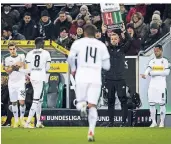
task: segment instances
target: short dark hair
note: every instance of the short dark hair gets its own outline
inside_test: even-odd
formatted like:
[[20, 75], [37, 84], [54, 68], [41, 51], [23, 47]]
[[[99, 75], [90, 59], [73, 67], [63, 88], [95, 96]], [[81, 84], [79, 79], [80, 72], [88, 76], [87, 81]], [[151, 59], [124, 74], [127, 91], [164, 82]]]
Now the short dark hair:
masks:
[[35, 44], [37, 49], [42, 48], [44, 48], [44, 38], [42, 37], [37, 37], [35, 40]]
[[30, 16], [31, 18], [31, 13], [27, 12], [24, 14], [24, 18], [26, 16]]
[[16, 43], [14, 42], [9, 42], [8, 44], [8, 48], [12, 46], [16, 46]]
[[12, 27], [7, 26], [3, 28], [3, 30], [12, 32]]
[[93, 36], [94, 37], [97, 31], [97, 29], [94, 25], [90, 24], [86, 24], [83, 28], [83, 31], [89, 36]]
[[69, 33], [69, 29], [66, 27], [61, 27], [60, 30], [60, 32], [63, 32], [65, 29], [66, 33]]
[[163, 48], [161, 44], [157, 44], [156, 46], [155, 44], [155, 48], [160, 48], [158, 49], [163, 50]]
[[62, 14], [66, 14], [66, 12], [65, 11], [61, 11], [57, 14], [59, 15]]

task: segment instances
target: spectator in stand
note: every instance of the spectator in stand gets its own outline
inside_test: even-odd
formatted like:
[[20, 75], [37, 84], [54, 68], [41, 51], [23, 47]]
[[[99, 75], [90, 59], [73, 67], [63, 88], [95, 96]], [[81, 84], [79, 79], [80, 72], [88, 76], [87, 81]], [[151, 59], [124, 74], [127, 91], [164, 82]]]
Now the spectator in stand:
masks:
[[144, 22], [147, 24], [151, 22], [152, 18], [151, 20], [154, 11], [158, 10], [159, 12], [160, 10], [161, 16], [162, 18], [163, 16], [165, 5], [168, 5], [166, 4], [146, 4], [147, 6], [146, 11], [147, 13], [144, 18]]
[[90, 14], [87, 6], [86, 5], [82, 5], [80, 8], [80, 12], [77, 16], [76, 19], [76, 21], [78, 17], [83, 16], [85, 21], [87, 22], [85, 23], [89, 23], [91, 19], [91, 14]]
[[56, 19], [59, 12], [59, 9], [56, 7], [51, 3], [47, 4], [46, 5], [45, 11], [46, 10], [47, 10], [49, 14], [50, 19], [53, 23], [55, 19]]
[[103, 42], [102, 36], [102, 32], [101, 29], [97, 29], [97, 31], [95, 35], [95, 38]]
[[8, 26], [7, 22], [5, 22], [5, 21], [2, 17], [1, 22], [1, 31], [6, 27]]
[[8, 26], [4, 28], [3, 27], [2, 33], [3, 31], [2, 38], [0, 39], [5, 40], [11, 40], [12, 38], [12, 28]]
[[146, 10], [147, 6], [144, 4], [136, 4], [136, 6], [130, 9], [126, 18], [127, 23], [130, 23], [131, 20], [133, 15], [138, 12], [141, 13], [142, 17], [146, 16]]
[[148, 30], [147, 31], [147, 27], [145, 23], [144, 24], [144, 19], [141, 13], [139, 12], [135, 12], [137, 13], [133, 14], [132, 18], [131, 23], [133, 23], [135, 32], [137, 36], [138, 37], [142, 39], [144, 38]]
[[140, 50], [141, 44], [141, 40], [139, 39], [134, 31], [134, 27], [133, 23], [129, 23], [126, 25], [126, 29], [127, 31], [130, 35], [132, 39], [132, 41], [128, 49], [130, 50], [126, 52], [126, 55], [130, 55], [128, 56], [133, 55], [138, 55], [138, 54]]
[[78, 27], [76, 33], [76, 35], [71, 35], [72, 41], [72, 42], [78, 39], [83, 38], [83, 28], [82, 27]]
[[85, 25], [85, 21], [83, 17], [84, 16], [80, 16], [76, 19], [78, 20], [73, 20], [71, 27], [69, 31], [70, 36], [74, 35], [75, 37], [77, 33], [77, 28], [79, 27], [83, 27]]
[[163, 19], [165, 24], [167, 27], [171, 27], [171, 4], [166, 4], [165, 7]]
[[[159, 26], [161, 30], [162, 36], [169, 32], [170, 28], [166, 26], [166, 24], [162, 22], [160, 15], [160, 11], [154, 11], [153, 15], [152, 16], [152, 22], [151, 20], [150, 24], [153, 23], [157, 23]], [[150, 29], [150, 28], [149, 27], [149, 29]]]
[[38, 28], [40, 36], [43, 37], [44, 37], [45, 40], [55, 40], [55, 32], [54, 32], [55, 30], [54, 25], [51, 20], [50, 21], [49, 15], [47, 10], [45, 10], [41, 12], [41, 17]]
[[21, 18], [23, 18], [25, 13], [27, 12], [31, 13], [32, 20], [33, 20], [37, 23], [38, 23], [40, 19], [40, 15], [39, 10], [37, 6], [38, 5], [32, 4], [25, 4], [25, 7], [21, 7], [20, 6], [19, 11], [21, 15]]
[[2, 18], [7, 25], [7, 26], [11, 27], [17, 23], [20, 17], [20, 12], [19, 14], [18, 10], [12, 9], [10, 5], [4, 5], [2, 13]]
[[145, 35], [145, 39], [146, 40], [142, 41], [142, 49], [145, 50], [160, 39], [162, 36], [161, 30], [159, 25], [156, 23], [151, 23], [150, 26], [150, 32], [146, 37]]
[[166, 4], [164, 12], [164, 16], [163, 17], [164, 23], [166, 27], [166, 31], [167, 29], [166, 33], [170, 31], [171, 23], [171, 4]]
[[64, 27], [63, 27], [61, 28], [60, 29], [60, 37], [58, 38], [56, 42], [60, 45], [64, 47], [69, 50], [70, 50], [71, 45], [72, 43], [71, 42], [71, 38], [69, 36], [69, 32], [68, 28]]
[[26, 40], [25, 36], [20, 33], [19, 32], [19, 26], [18, 25], [14, 25], [12, 28], [12, 39], [10, 40]]
[[126, 25], [126, 17], [128, 13], [128, 12], [125, 7], [124, 4], [120, 4], [120, 10], [122, 17], [122, 19], [125, 25]]
[[54, 21], [55, 29], [55, 35], [57, 39], [60, 35], [60, 29], [61, 27], [65, 27], [69, 29], [71, 28], [72, 22], [71, 24], [72, 20], [72, 17], [70, 15], [66, 15], [66, 13], [62, 11], [59, 13], [59, 17]]
[[82, 27], [78, 27], [77, 29], [77, 33], [76, 38], [78, 39], [83, 38], [83, 28]]
[[37, 34], [37, 26], [35, 22], [33, 22], [35, 21], [31, 19], [31, 14], [27, 12], [26, 12], [24, 16], [23, 20], [21, 20], [21, 22], [19, 24], [20, 29], [20, 33], [24, 35], [27, 41], [28, 40], [34, 40], [36, 38]]
[[66, 6], [62, 8], [61, 7], [61, 11], [67, 12], [72, 18], [73, 19], [77, 18], [76, 17], [79, 13], [79, 7], [75, 4], [66, 4]]
[[101, 29], [102, 21], [100, 13], [96, 12], [98, 11], [93, 11], [95, 12], [92, 12], [92, 24], [93, 24], [98, 28], [96, 29]]

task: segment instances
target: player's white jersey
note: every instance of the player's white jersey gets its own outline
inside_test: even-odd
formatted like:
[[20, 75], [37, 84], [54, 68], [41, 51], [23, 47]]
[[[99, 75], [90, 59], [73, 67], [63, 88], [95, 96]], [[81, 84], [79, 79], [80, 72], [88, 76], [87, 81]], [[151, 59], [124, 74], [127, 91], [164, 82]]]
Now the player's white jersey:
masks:
[[[165, 58], [161, 58], [159, 59], [155, 58], [151, 60], [150, 61], [148, 67], [152, 68], [151, 69], [151, 71], [158, 71], [162, 72], [166, 69], [169, 69], [170, 66], [168, 65], [170, 65], [167, 59]], [[151, 79], [149, 87], [154, 87], [158, 89], [165, 89], [166, 87], [166, 76], [151, 76]]]
[[[25, 74], [21, 72], [15, 71], [14, 71], [9, 74], [9, 78], [8, 83], [11, 85], [16, 85], [21, 83], [25, 83]], [[11, 57], [11, 56], [5, 58], [5, 65], [6, 67], [14, 65], [18, 62], [25, 62], [25, 55], [23, 54], [19, 54], [15, 57]]]
[[90, 83], [101, 84], [101, 77], [102, 61], [110, 58], [109, 53], [105, 44], [98, 40], [94, 38], [82, 38], [80, 39], [75, 41], [71, 47], [71, 52], [73, 51], [77, 53], [77, 66], [76, 79], [76, 83]]
[[43, 49], [35, 49], [33, 50], [32, 50], [28, 53], [26, 57], [26, 61], [29, 65], [30, 73], [30, 79], [32, 80], [45, 81], [46, 79], [46, 66], [47, 62], [51, 62], [51, 57], [48, 51]]

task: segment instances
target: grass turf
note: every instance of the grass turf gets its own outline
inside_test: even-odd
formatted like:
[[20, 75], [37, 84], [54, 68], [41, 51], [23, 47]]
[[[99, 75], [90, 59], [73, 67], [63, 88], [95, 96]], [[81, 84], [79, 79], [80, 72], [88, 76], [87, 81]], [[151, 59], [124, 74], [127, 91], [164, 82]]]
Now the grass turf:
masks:
[[[88, 128], [82, 127], [45, 127], [47, 128], [39, 129], [27, 129], [19, 128], [15, 129], [11, 128], [2, 128], [1, 131], [2, 140], [2, 144], [20, 144], [18, 143], [27, 144], [85, 144], [89, 143], [87, 140], [87, 132]], [[100, 127], [96, 128], [95, 142], [93, 143], [100, 144], [163, 144], [170, 144], [171, 142], [171, 128], [103, 128]]]

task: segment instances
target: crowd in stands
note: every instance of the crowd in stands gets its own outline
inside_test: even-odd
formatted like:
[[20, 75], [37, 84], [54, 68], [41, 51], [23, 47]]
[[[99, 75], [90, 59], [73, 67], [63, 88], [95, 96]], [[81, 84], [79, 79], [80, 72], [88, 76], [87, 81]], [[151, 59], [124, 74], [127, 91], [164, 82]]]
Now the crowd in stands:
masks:
[[[9, 5], [4, 4], [2, 7], [1, 27], [2, 35], [1, 39], [6, 40], [34, 40], [37, 36], [41, 36], [48, 40], [53, 40], [69, 50], [71, 45], [73, 41], [82, 37], [83, 37], [83, 26], [88, 23], [94, 24], [97, 28], [96, 38], [103, 41], [106, 44], [110, 42], [109, 38], [112, 32], [121, 34], [121, 32], [117, 30], [111, 31], [107, 31], [106, 27], [102, 23], [100, 8], [99, 4], [86, 5], [68, 4], [64, 7], [51, 4], [45, 4], [45, 6], [38, 6], [35, 4], [25, 4], [24, 6], [12, 7]], [[171, 21], [171, 4], [146, 4], [128, 5], [120, 4], [121, 15], [127, 31], [129, 33], [133, 40], [127, 53], [127, 55], [137, 55], [140, 50], [145, 50], [163, 36], [170, 31]]]

